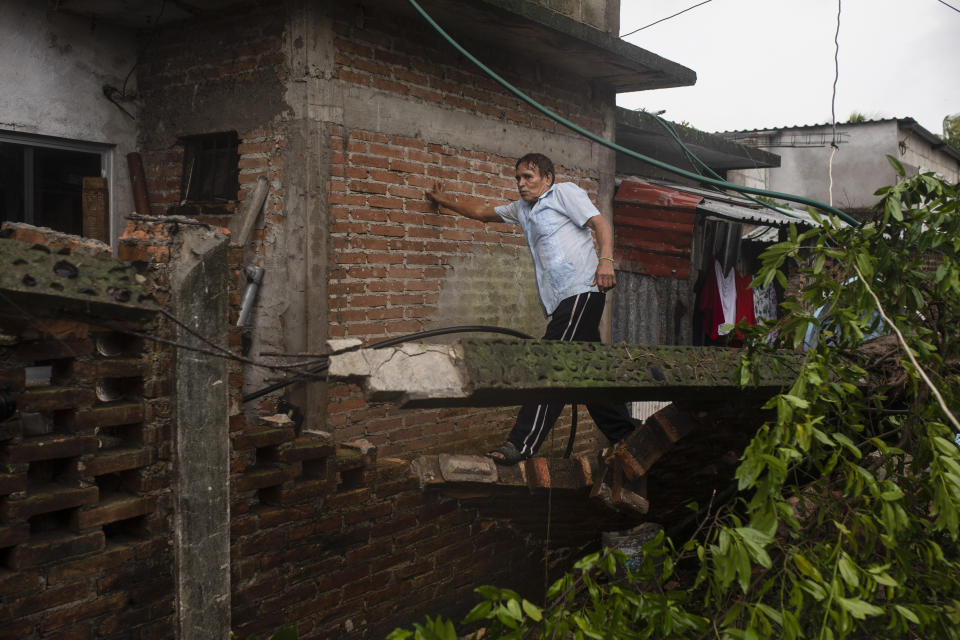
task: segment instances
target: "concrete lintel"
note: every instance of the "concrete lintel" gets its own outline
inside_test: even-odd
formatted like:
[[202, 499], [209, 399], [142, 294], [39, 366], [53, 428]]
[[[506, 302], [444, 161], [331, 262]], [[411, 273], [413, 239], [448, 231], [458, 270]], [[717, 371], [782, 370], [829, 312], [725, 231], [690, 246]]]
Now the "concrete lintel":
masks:
[[330, 377], [363, 381], [369, 399], [394, 401], [405, 407], [477, 406], [505, 406], [540, 400], [571, 402], [659, 400], [732, 401], [739, 397], [755, 401], [757, 396], [769, 396], [791, 382], [797, 366], [797, 355], [787, 351], [775, 353], [762, 363], [750, 385], [740, 389], [737, 371], [742, 353], [738, 349], [702, 347], [619, 345], [507, 339], [483, 340], [468, 339], [449, 345], [404, 345], [400, 347], [362, 350], [331, 357]]

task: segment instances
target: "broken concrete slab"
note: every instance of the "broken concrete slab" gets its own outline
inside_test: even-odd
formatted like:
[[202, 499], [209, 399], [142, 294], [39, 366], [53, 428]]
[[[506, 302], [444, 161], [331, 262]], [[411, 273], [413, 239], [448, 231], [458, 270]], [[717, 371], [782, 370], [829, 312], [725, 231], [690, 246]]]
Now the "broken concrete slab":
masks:
[[404, 403], [418, 399], [426, 401], [435, 397], [462, 399], [466, 397], [465, 382], [461, 365], [462, 359], [458, 344], [446, 345], [403, 344], [395, 347], [362, 349], [331, 356], [328, 372], [330, 377], [362, 382], [367, 398], [374, 401], [400, 401]]
[[395, 402], [404, 407], [491, 406], [517, 405], [536, 400], [572, 402], [597, 402], [681, 399], [695, 397], [702, 401], [719, 400], [730, 401], [738, 397], [770, 396], [792, 381], [798, 367], [798, 356], [789, 350], [774, 353], [760, 364], [748, 386], [740, 388], [738, 370], [742, 353], [740, 349], [708, 347], [654, 346], [509, 339], [464, 339], [448, 345], [405, 344], [393, 347], [363, 349], [330, 356], [330, 377], [362, 382], [370, 400]]

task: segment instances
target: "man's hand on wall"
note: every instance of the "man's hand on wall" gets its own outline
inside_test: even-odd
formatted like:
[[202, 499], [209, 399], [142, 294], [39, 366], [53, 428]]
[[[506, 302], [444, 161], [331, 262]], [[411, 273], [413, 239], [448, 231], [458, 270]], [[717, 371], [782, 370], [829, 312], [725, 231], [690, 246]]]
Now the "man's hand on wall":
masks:
[[455, 198], [454, 198], [443, 191], [443, 186], [441, 182], [436, 181], [432, 189], [426, 191], [425, 193], [428, 199], [439, 206], [450, 208], [450, 206], [456, 202]]

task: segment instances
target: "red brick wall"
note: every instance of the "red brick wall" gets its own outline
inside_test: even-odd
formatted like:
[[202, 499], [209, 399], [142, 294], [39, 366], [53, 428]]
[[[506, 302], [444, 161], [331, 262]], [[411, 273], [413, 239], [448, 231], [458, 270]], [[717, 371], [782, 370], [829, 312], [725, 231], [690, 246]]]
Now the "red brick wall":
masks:
[[[19, 412], [0, 425], [0, 638], [45, 638], [169, 637], [173, 611], [170, 484], [169, 353], [161, 346], [95, 323], [31, 307], [27, 322], [0, 315], [0, 381], [9, 384]], [[53, 376], [37, 386], [26, 386], [26, 368], [50, 364]], [[60, 254], [70, 255], [76, 247], [64, 246], [62, 235], [52, 242]], [[45, 244], [42, 229], [22, 236], [31, 243]], [[98, 389], [99, 384], [123, 394], [115, 399]], [[149, 332], [156, 327], [127, 324], [127, 328]], [[90, 253], [81, 245], [76, 253]]]
[[[404, 22], [365, 20], [360, 24], [346, 8], [348, 15], [335, 23], [336, 77], [346, 83], [367, 86], [420, 101], [442, 105], [454, 110], [490, 116], [492, 131], [495, 123], [503, 121], [535, 129], [545, 137], [564, 128], [511, 94], [456, 53], [423, 21]], [[509, 56], [484, 48], [482, 43], [466, 42], [468, 48], [496, 67], [497, 73], [545, 106], [588, 130], [601, 132], [603, 124], [600, 102], [592, 95], [589, 81], [560, 74], [533, 57]], [[484, 141], [478, 139], [477, 146], [482, 147]]]
[[[462, 614], [476, 585], [490, 582], [521, 587], [530, 576], [543, 576], [537, 551], [511, 530], [481, 520], [476, 512], [426, 496], [407, 474], [407, 465], [384, 456], [412, 457], [421, 453], [475, 453], [503, 440], [516, 409], [404, 410], [366, 403], [355, 385], [331, 385], [326, 423], [332, 442], [239, 412], [231, 417], [231, 560], [234, 626], [241, 635], [266, 633], [294, 621], [304, 637], [375, 636], [426, 612]], [[329, 335], [361, 338], [369, 342], [431, 327], [456, 260], [486, 252], [502, 252], [524, 266], [530, 262], [522, 236], [506, 225], [485, 225], [435, 211], [422, 193], [440, 178], [449, 192], [501, 202], [514, 198], [513, 159], [485, 150], [483, 139], [470, 148], [454, 148], [445, 142], [335, 126], [317, 133], [330, 141], [329, 205]], [[276, 107], [286, 70], [274, 54], [282, 50], [282, 12], [266, 5], [162, 31], [140, 71], [144, 108], [141, 148], [154, 215], [177, 211], [225, 227], [240, 204], [232, 203], [191, 209], [179, 207], [182, 155], [176, 136], [234, 130], [240, 139], [240, 203], [260, 174], [271, 180], [262, 229], [256, 231], [247, 252], [231, 249], [233, 322], [244, 283], [241, 266], [273, 259], [271, 239], [282, 235], [288, 189], [285, 162], [289, 140], [285, 111]], [[352, 14], [336, 22], [336, 81], [374, 87], [408, 99], [490, 117], [491, 126], [503, 121], [553, 135], [558, 127], [450, 54], [422, 25], [410, 23], [387, 31], [372, 20], [359, 27]], [[530, 78], [522, 61], [499, 60], [508, 78], [531, 90], [533, 96], [591, 130], [601, 130], [600, 110], [588, 84], [540, 69]], [[157, 227], [137, 224], [121, 247], [123, 259], [151, 260], [164, 254], [165, 241]], [[363, 437], [379, 447], [380, 463], [359, 459], [336, 445]], [[596, 195], [596, 172], [559, 167], [560, 179], [573, 180]], [[487, 286], [480, 278], [464, 293], [494, 304], [511, 292]], [[578, 452], [595, 448], [594, 429], [583, 411]], [[230, 376], [235, 408], [239, 405], [243, 369], [234, 362]], [[274, 413], [279, 393], [256, 404], [261, 417]], [[556, 451], [566, 446], [564, 428], [546, 446]], [[240, 347], [240, 331], [230, 330], [230, 345]], [[220, 113], [208, 106], [219, 95]], [[191, 88], [200, 96], [193, 111]]]
[[392, 629], [428, 614], [461, 615], [474, 600], [473, 589], [480, 584], [491, 582], [532, 590], [543, 575], [538, 549], [517, 532], [480, 519], [476, 511], [461, 508], [456, 502], [422, 492], [406, 461], [391, 459], [374, 462], [375, 454], [332, 445], [318, 437], [296, 437], [290, 427], [252, 427], [234, 438], [234, 451], [248, 466], [233, 475], [231, 568], [233, 592], [233, 627], [240, 635], [265, 634], [287, 624], [296, 624], [302, 638], [383, 637]]

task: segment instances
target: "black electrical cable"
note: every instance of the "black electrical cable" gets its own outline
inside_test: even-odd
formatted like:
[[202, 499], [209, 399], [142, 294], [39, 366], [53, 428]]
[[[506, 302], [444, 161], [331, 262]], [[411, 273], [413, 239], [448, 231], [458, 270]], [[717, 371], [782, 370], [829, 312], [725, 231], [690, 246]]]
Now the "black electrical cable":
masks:
[[246, 403], [256, 399], [294, 383], [308, 379], [313, 375], [323, 372], [329, 367], [329, 356], [341, 354], [365, 348], [378, 349], [410, 341], [443, 335], [472, 332], [481, 333], [497, 333], [514, 336], [523, 339], [533, 339], [533, 337], [522, 332], [507, 328], [482, 325], [466, 325], [446, 328], [432, 329], [405, 335], [385, 340], [366, 347], [362, 345], [358, 345], [335, 351], [325, 355], [326, 361], [304, 374], [299, 374], [252, 392], [243, 396], [242, 402]]
[[572, 414], [570, 431], [567, 446], [563, 458], [570, 458], [573, 450], [577, 431], [578, 415], [578, 406], [576, 403], [572, 403]]
[[681, 11], [634, 30], [620, 36], [621, 39], [653, 26], [678, 16], [695, 8], [708, 3], [713, 0], [704, 0], [696, 4]]
[[960, 13], [960, 9], [957, 8], [949, 4], [943, 0], [936, 0], [940, 3], [959, 13]]

